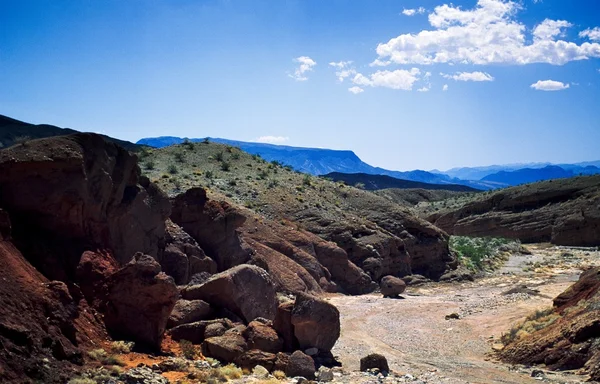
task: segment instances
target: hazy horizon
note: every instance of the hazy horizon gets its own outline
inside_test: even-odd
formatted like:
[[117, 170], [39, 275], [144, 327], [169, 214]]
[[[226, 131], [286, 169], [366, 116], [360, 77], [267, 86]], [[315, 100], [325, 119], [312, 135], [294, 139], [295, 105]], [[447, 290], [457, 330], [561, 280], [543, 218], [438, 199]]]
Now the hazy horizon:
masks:
[[598, 160], [600, 129], [600, 3], [588, 0], [539, 0], [377, 1], [243, 1], [239, 0], [126, 2], [112, 0], [79, 2], [29, 0], [1, 2], [0, 9], [0, 113], [23, 121], [97, 132], [130, 141], [156, 136], [219, 137], [233, 140], [268, 142], [292, 146], [352, 150], [367, 164], [393, 170], [434, 169], [527, 163], [575, 163]]

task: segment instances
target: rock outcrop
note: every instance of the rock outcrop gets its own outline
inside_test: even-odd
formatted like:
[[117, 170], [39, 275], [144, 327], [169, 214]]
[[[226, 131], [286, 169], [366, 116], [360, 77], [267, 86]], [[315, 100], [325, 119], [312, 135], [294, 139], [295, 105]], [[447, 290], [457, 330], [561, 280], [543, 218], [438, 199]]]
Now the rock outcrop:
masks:
[[509, 188], [482, 196], [459, 208], [431, 216], [427, 219], [450, 234], [476, 236], [492, 236], [519, 239], [523, 242], [551, 242], [558, 245], [585, 246], [593, 246], [600, 245], [600, 175], [547, 181]]
[[[136, 156], [95, 134], [77, 134], [69, 136], [35, 140], [0, 151], [0, 204], [11, 216], [15, 243], [32, 263], [47, 276], [54, 279], [66, 280], [72, 278], [82, 252], [91, 249], [110, 249], [119, 262], [126, 264], [138, 250], [157, 258], [164, 237], [165, 227], [164, 223], [170, 212], [170, 204], [167, 198], [156, 186], [140, 175]], [[29, 240], [33, 234], [35, 242]]]
[[172, 199], [172, 209], [171, 220], [182, 228], [193, 237], [207, 254], [216, 261], [220, 272], [248, 261], [250, 257], [250, 251], [242, 246], [237, 230], [245, 221], [245, 216], [237, 209], [227, 203], [208, 199], [205, 190], [201, 188], [192, 188]]
[[207, 281], [200, 285], [188, 286], [181, 290], [182, 297], [187, 300], [203, 300], [218, 308], [225, 308], [242, 318], [247, 323], [259, 317], [274, 320], [277, 307], [275, 288], [271, 279], [264, 269], [251, 265], [243, 264], [212, 276]]
[[169, 317], [167, 325], [168, 328], [172, 328], [180, 325], [208, 319], [212, 315], [213, 311], [209, 304], [201, 300], [188, 300], [182, 299], [177, 301]]
[[131, 261], [121, 269], [110, 276], [107, 283], [108, 291], [106, 309], [104, 320], [107, 328], [111, 334], [118, 338], [135, 341], [139, 345], [159, 350], [169, 316], [177, 300], [179, 293], [172, 278], [161, 272], [161, 267], [151, 256], [137, 253]]
[[[600, 268], [593, 268], [583, 273], [578, 281], [555, 299], [553, 312], [547, 315], [552, 321], [545, 321], [546, 325], [530, 334], [519, 337], [507, 345], [500, 353], [500, 357], [504, 360], [512, 363], [527, 364], [544, 364], [551, 369], [575, 369], [584, 368], [593, 380], [600, 380]], [[545, 322], [543, 318], [535, 320], [539, 322]]]

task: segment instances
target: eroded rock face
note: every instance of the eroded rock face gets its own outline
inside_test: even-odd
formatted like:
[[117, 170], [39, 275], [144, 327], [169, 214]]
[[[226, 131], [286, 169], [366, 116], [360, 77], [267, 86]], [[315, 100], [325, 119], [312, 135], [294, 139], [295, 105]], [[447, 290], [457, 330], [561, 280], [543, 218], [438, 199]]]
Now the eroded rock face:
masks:
[[274, 284], [264, 269], [251, 265], [243, 264], [212, 276], [201, 285], [189, 286], [181, 290], [182, 297], [187, 300], [203, 300], [218, 308], [226, 308], [242, 318], [247, 323], [259, 317], [274, 320], [277, 307], [277, 301]]
[[340, 334], [340, 327], [339, 310], [334, 306], [328, 302], [319, 298], [306, 294], [299, 293], [297, 296], [292, 312], [291, 321], [294, 327], [294, 334], [299, 343], [300, 348], [304, 350], [312, 347], [317, 348], [322, 351], [328, 351], [332, 349]]
[[180, 226], [195, 239], [203, 250], [216, 261], [220, 272], [248, 261], [250, 257], [250, 251], [242, 246], [237, 230], [245, 221], [245, 216], [237, 209], [226, 203], [208, 199], [205, 190], [201, 188], [192, 188], [172, 199], [173, 206], [171, 220]]
[[549, 325], [526, 336], [517, 339], [506, 346], [500, 353], [501, 358], [511, 363], [528, 364], [544, 364], [551, 369], [572, 369], [585, 368], [592, 377], [599, 378], [600, 374], [600, 313], [600, 268], [593, 268], [583, 273], [578, 281], [554, 300], [554, 312], [550, 315], [561, 317]]
[[115, 338], [135, 341], [138, 344], [155, 349], [159, 349], [169, 316], [178, 298], [179, 293], [173, 279], [162, 272], [159, 264], [152, 256], [136, 253], [131, 262], [109, 277], [107, 284], [108, 290], [106, 311], [104, 319], [108, 330]]
[[551, 242], [558, 245], [585, 246], [600, 245], [600, 176], [591, 176], [547, 181], [504, 189], [467, 204], [453, 211], [431, 216], [427, 219], [450, 234], [476, 236], [489, 236], [519, 239], [524, 242]]
[[[170, 213], [170, 204], [166, 196], [154, 185], [140, 175], [136, 156], [94, 134], [76, 134], [69, 136], [35, 140], [0, 151], [0, 205], [11, 214], [15, 242], [36, 267], [49, 277], [62, 280], [72, 277], [82, 252], [87, 249], [110, 249], [119, 262], [126, 264], [137, 251], [157, 257], [165, 230], [164, 222]], [[27, 241], [33, 233], [36, 237], [36, 242]]]

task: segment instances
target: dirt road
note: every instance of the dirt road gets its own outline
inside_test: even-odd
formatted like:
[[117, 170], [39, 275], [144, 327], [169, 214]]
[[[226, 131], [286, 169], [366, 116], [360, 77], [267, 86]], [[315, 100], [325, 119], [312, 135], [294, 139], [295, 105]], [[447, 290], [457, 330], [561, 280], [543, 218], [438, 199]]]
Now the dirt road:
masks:
[[[403, 299], [384, 298], [377, 294], [358, 296], [334, 296], [329, 299], [341, 312], [342, 334], [332, 352], [341, 359], [345, 372], [357, 372], [360, 358], [370, 353], [380, 353], [386, 356], [392, 369], [397, 374], [383, 381], [437, 383], [533, 383], [541, 381], [567, 383], [584, 382], [585, 378], [572, 372], [556, 373], [544, 371], [544, 378], [531, 377], [532, 370], [539, 368], [513, 367], [496, 361], [493, 355], [493, 346], [498, 347], [500, 336], [509, 330], [511, 325], [535, 311], [552, 305], [552, 299], [576, 280], [582, 267], [600, 264], [600, 255], [597, 251], [550, 248], [533, 246], [533, 255], [512, 257], [503, 269], [474, 282], [446, 284], [434, 283], [416, 288], [409, 287]], [[358, 382], [378, 382], [366, 376], [356, 377], [357, 373], [349, 374], [345, 381]], [[523, 285], [536, 292], [527, 291], [505, 294], [508, 290]], [[460, 319], [446, 320], [445, 315], [459, 313]]]

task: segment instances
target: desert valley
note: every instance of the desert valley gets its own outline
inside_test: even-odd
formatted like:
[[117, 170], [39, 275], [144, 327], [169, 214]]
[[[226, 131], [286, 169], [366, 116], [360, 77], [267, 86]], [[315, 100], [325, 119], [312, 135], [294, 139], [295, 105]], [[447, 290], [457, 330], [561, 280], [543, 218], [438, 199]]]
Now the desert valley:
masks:
[[[535, 383], [577, 383], [600, 379], [600, 176], [588, 165], [589, 174], [540, 177], [540, 182], [490, 187], [489, 180], [464, 180], [453, 176], [437, 182], [423, 181], [423, 170], [403, 178], [368, 172], [342, 172], [331, 165], [355, 166], [328, 152], [286, 154], [307, 166], [303, 170], [276, 154], [277, 146], [252, 148], [208, 138], [151, 146], [151, 139], [135, 144], [100, 135], [23, 122], [0, 115], [0, 278], [0, 381], [8, 383], [130, 384], [197, 383]], [[532, 171], [518, 171], [519, 177]]]

